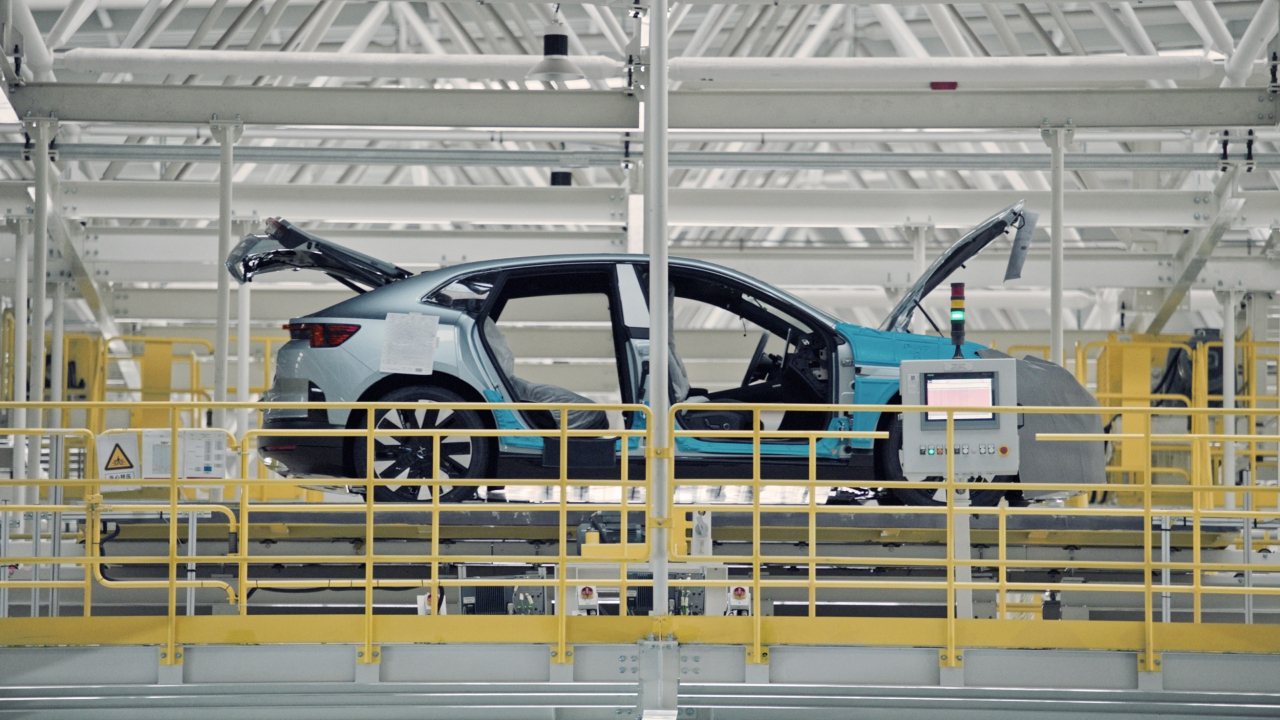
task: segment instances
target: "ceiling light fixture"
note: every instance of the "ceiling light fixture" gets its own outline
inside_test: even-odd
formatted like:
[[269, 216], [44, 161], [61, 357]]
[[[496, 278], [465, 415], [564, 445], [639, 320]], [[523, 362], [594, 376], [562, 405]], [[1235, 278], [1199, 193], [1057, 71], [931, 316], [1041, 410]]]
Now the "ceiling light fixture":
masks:
[[564, 34], [549, 33], [544, 36], [544, 58], [535, 65], [526, 76], [528, 80], [547, 81], [565, 81], [585, 79], [585, 73], [574, 63], [568, 57], [568, 36]]

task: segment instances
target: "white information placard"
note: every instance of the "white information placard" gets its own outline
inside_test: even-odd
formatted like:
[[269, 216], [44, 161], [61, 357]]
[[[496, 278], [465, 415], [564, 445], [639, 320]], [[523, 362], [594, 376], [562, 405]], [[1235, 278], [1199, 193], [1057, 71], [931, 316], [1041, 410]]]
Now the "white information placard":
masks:
[[143, 430], [142, 465], [143, 479], [169, 479], [171, 475], [172, 452], [170, 438], [170, 431], [165, 429]]
[[223, 431], [183, 430], [181, 434], [180, 450], [182, 462], [182, 477], [194, 479], [221, 479], [226, 477], [226, 435]]
[[380, 371], [386, 373], [421, 375], [432, 375], [439, 322], [438, 316], [413, 313], [388, 313], [386, 317], [385, 334], [380, 363]]

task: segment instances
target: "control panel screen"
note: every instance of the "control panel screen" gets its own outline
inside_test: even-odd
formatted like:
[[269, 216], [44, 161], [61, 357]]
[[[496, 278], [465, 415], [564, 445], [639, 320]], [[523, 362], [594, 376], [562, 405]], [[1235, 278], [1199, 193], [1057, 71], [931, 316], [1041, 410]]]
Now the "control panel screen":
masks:
[[[925, 406], [990, 408], [996, 405], [994, 372], [977, 372], [975, 373], [924, 373], [924, 402]], [[957, 422], [974, 421], [992, 421], [995, 417], [994, 413], [987, 411], [956, 411], [953, 416]], [[925, 420], [929, 422], [939, 421], [945, 423], [947, 415], [946, 411], [928, 411]]]

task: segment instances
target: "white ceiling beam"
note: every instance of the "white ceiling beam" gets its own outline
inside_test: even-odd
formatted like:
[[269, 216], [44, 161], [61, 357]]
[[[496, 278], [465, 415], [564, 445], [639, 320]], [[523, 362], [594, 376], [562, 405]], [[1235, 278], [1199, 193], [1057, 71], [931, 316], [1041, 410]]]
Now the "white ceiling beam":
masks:
[[[857, 305], [870, 293], [905, 287], [917, 276], [910, 249], [833, 248], [827, 247], [768, 247], [726, 248], [673, 246], [672, 257], [686, 257], [720, 264], [781, 287], [806, 288], [801, 294], [821, 306]], [[1179, 278], [1174, 266], [1179, 262], [1175, 254], [1080, 250], [1069, 253], [1064, 269], [1064, 288], [1089, 292], [1101, 287], [1136, 288], [1168, 292], [1181, 284], [1187, 289], [1212, 289], [1224, 287], [1256, 291], [1280, 291], [1280, 261], [1239, 254], [1217, 254], [1205, 261], [1196, 275]], [[996, 296], [983, 300], [983, 307], [1042, 306], [1039, 296], [1049, 284], [1049, 260], [1047, 248], [1032, 247], [1020, 279], [1006, 283], [1003, 279], [1008, 259], [1002, 248], [993, 248], [971, 260], [951, 278], [975, 288], [1001, 288], [1017, 290], [1006, 303]], [[160, 262], [127, 264], [96, 259], [86, 267], [115, 284], [117, 301], [130, 283], [186, 285], [186, 289], [213, 289], [217, 269], [209, 265]], [[309, 312], [321, 306], [310, 300], [291, 305], [290, 292], [333, 292], [337, 287], [320, 273], [304, 272], [266, 275], [253, 284], [273, 293], [264, 306], [286, 302], [282, 309], [270, 310], [287, 316]], [[406, 255], [379, 256], [415, 270], [435, 269], [429, 263], [412, 260], [431, 260], [408, 247]], [[545, 254], [532, 247], [511, 255], [517, 257]], [[189, 316], [191, 310], [174, 308], [173, 317]], [[366, 246], [352, 242], [353, 248], [365, 252]], [[169, 289], [181, 293], [182, 286]]]
[[[215, 50], [85, 48], [72, 49], [55, 55], [54, 68], [81, 72], [130, 72], [136, 75], [197, 74], [210, 77], [251, 74], [312, 77], [325, 80], [329, 77], [357, 77], [484, 78], [523, 80], [539, 58], [528, 55], [449, 55], [373, 52], [307, 52], [249, 51], [230, 52]], [[574, 62], [591, 78], [619, 77], [625, 68], [621, 62], [605, 56], [574, 56]], [[385, 10], [370, 11], [370, 20], [385, 20]], [[370, 40], [376, 26], [357, 39]]]
[[676, 58], [670, 62], [671, 79], [711, 87], [726, 85], [733, 87], [898, 87], [904, 89], [927, 86], [933, 81], [957, 81], [964, 85], [1009, 85], [1048, 87], [1140, 82], [1155, 79], [1202, 81], [1225, 76], [1222, 63], [1202, 55], [1133, 57], [1110, 56], [927, 57], [771, 58], [749, 57], [719, 58]]
[[[616, 188], [567, 188], [363, 186], [316, 185], [296, 186], [238, 184], [232, 208], [238, 218], [283, 216], [317, 221], [369, 223], [434, 223], [469, 222], [490, 225], [625, 225], [627, 202], [625, 192]], [[1029, 209], [1047, 212], [1050, 194], [1045, 191], [928, 190], [821, 190], [672, 188], [671, 195], [672, 225], [740, 227], [833, 227], [894, 228], [910, 222], [930, 221], [940, 228], [965, 228], [976, 224], [994, 212], [1024, 198]], [[217, 217], [216, 184], [201, 182], [64, 182], [63, 212], [78, 218], [140, 218], [208, 221]], [[1201, 228], [1209, 226], [1207, 192], [1150, 190], [1069, 191], [1065, 196], [1068, 224], [1077, 228]], [[1280, 191], [1243, 192], [1252, 226], [1268, 227], [1280, 217]], [[27, 182], [0, 182], [0, 206], [17, 215], [27, 206]], [[1235, 220], [1235, 227], [1245, 227], [1249, 221]]]
[[[8, 97], [19, 117], [57, 117], [64, 121], [178, 123], [206, 124], [214, 117], [248, 124], [465, 127], [637, 128], [638, 99], [622, 91], [463, 91], [366, 88], [280, 88], [167, 85], [37, 83], [17, 86]], [[672, 92], [669, 124], [676, 129], [1027, 128], [1070, 123], [1077, 127], [1178, 128], [1275, 125], [1275, 97], [1251, 89], [1105, 90], [874, 91], [774, 91]]]
[[[881, 4], [886, 5], [907, 6], [927, 4], [948, 4], [946, 0], [836, 0], [836, 4], [865, 6]], [[109, 10], [135, 10], [143, 8], [147, 4], [147, 0], [102, 0], [100, 7]], [[61, 11], [67, 0], [27, 0], [34, 11]], [[812, 4], [812, 0], [740, 0], [737, 4], [773, 5], [778, 4]], [[212, 6], [215, 0], [191, 0], [188, 6], [195, 8], [206, 8]], [[1077, 0], [1041, 0], [1041, 4], [1050, 5], [1075, 4]], [[541, 0], [493, 0], [499, 2], [518, 4], [534, 4]], [[600, 4], [600, 0], [566, 0], [560, 4], [581, 4], [585, 3]], [[231, 0], [229, 7], [241, 7], [249, 4], [249, 0]], [[693, 5], [705, 5], [718, 4], [713, 0], [689, 0]], [[303, 0], [294, 4], [303, 7], [308, 7], [315, 4], [315, 0]], [[630, 3], [626, 3], [624, 7], [630, 7]]]

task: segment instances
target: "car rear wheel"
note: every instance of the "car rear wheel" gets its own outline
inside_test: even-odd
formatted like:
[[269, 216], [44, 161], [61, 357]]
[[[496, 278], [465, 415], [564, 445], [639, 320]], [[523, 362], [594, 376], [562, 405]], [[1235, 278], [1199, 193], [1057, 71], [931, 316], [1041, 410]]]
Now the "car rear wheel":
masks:
[[[877, 440], [875, 444], [875, 465], [876, 477], [885, 480], [904, 480], [905, 476], [902, 469], [903, 433], [901, 413], [892, 413], [879, 429], [888, 431], [889, 438], [882, 440]], [[942, 477], [931, 477], [919, 483], [920, 488], [892, 488], [893, 495], [906, 505], [925, 506], [946, 505], [947, 501], [944, 488], [928, 488], [930, 482], [942, 483]], [[1002, 490], [970, 490], [970, 505], [987, 507], [997, 505], [1006, 492]], [[1015, 481], [1016, 477], [998, 476], [994, 480], [1001, 482]]]
[[[452, 391], [429, 385], [400, 388], [379, 398], [378, 402], [417, 403], [420, 408], [374, 411], [374, 428], [380, 430], [405, 430], [432, 429], [455, 430], [459, 433], [440, 436], [440, 478], [478, 479], [487, 477], [492, 460], [492, 449], [488, 438], [467, 435], [462, 431], [486, 428], [480, 414], [476, 410], [440, 408], [431, 405], [461, 403], [466, 401]], [[375, 477], [381, 480], [431, 479], [434, 464], [432, 436], [376, 436], [373, 463]], [[374, 486], [374, 500], [380, 502], [408, 502], [431, 501], [431, 486], [387, 484]], [[441, 484], [441, 502], [458, 502], [477, 498], [478, 486]], [[357, 477], [364, 477], [367, 460], [367, 442], [358, 436], [353, 443], [352, 462]], [[363, 486], [353, 484], [352, 490], [363, 493]], [[356, 427], [365, 428], [365, 422], [361, 419]]]

